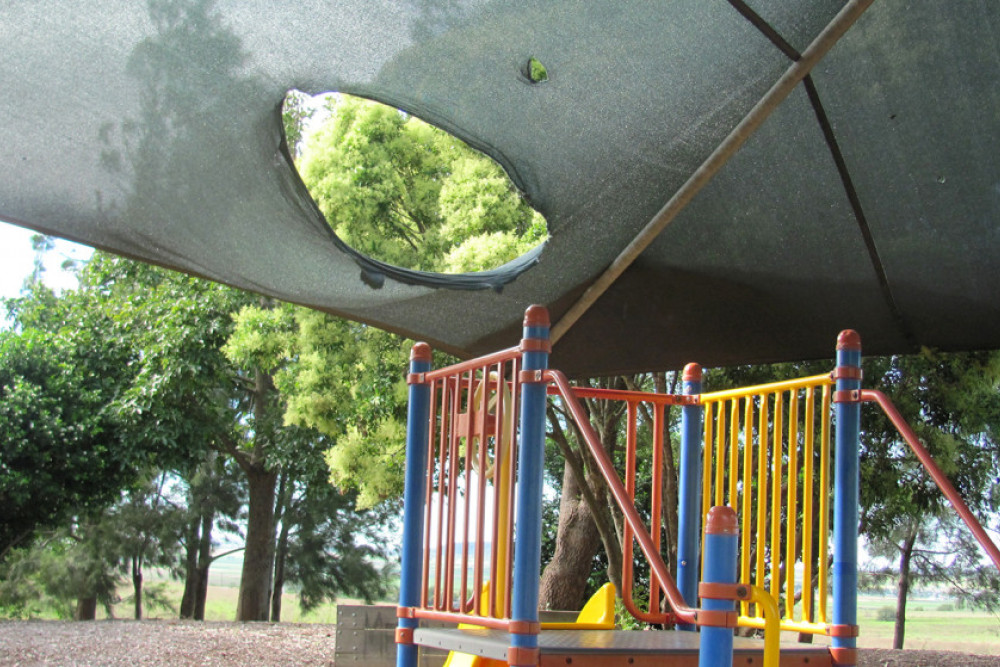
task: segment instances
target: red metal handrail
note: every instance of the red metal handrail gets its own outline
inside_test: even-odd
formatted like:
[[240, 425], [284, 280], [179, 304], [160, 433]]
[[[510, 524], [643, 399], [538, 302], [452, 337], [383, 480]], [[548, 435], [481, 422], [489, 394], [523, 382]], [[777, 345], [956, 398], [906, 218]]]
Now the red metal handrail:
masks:
[[653, 574], [663, 587], [667, 600], [679, 621], [693, 624], [697, 623], [698, 610], [687, 606], [642, 519], [635, 508], [630, 495], [619, 477], [607, 453], [601, 445], [600, 441], [578, 399], [576, 390], [561, 371], [547, 370], [544, 375], [546, 380], [555, 384], [559, 394], [580, 430], [609, 488], [649, 563]]
[[958, 493], [921, 443], [912, 428], [908, 425], [892, 402], [884, 393], [874, 390], [860, 390], [860, 401], [877, 403], [899, 432], [970, 530], [996, 566], [1000, 570], [1000, 549], [992, 540]]

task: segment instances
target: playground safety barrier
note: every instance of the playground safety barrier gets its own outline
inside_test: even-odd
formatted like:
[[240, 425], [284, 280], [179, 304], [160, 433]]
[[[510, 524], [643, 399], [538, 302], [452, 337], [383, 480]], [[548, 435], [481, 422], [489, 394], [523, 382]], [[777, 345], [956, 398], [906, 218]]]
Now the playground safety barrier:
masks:
[[[699, 404], [705, 412], [702, 471], [702, 517], [707, 516], [712, 506], [727, 505], [735, 509], [740, 520], [739, 579], [767, 590], [774, 599], [782, 602], [781, 630], [825, 635], [828, 627], [827, 593], [830, 480], [830, 424], [833, 379], [827, 374], [747, 388], [701, 394]], [[741, 602], [740, 626], [763, 627], [764, 622], [760, 607]], [[801, 603], [799, 617], [795, 610], [798, 599]], [[797, 582], [796, 574], [801, 566], [801, 580]], [[682, 474], [697, 474], [688, 468]]]
[[[692, 363], [684, 370], [682, 395], [574, 387], [560, 371], [548, 370], [548, 314], [536, 306], [526, 312], [523, 340], [517, 347], [433, 371], [429, 346], [418, 342], [411, 355], [401, 583], [396, 635], [398, 667], [414, 667], [417, 658], [415, 636], [421, 618], [508, 633], [507, 648], [493, 650], [511, 665], [537, 665], [540, 658], [538, 605], [545, 405], [547, 394], [558, 396], [576, 424], [624, 519], [622, 598], [630, 614], [649, 623], [676, 623], [679, 630], [702, 628], [702, 642], [715, 635], [701, 660], [719, 661], [719, 650], [732, 653], [723, 637], [739, 625], [765, 629], [764, 665], [777, 665], [779, 630], [831, 635], [830, 656], [834, 665], [856, 665], [857, 610], [858, 468], [861, 403], [875, 402], [881, 405], [1000, 569], [1000, 553], [883, 394], [861, 390], [861, 344], [857, 333], [845, 330], [837, 340], [837, 364], [832, 373], [743, 389], [702, 393], [701, 369]], [[667, 408], [681, 407], [676, 583], [665, 563], [661, 513]], [[581, 399], [602, 399], [626, 403], [624, 482], [589, 421]], [[645, 414], [652, 436], [649, 524], [645, 523], [636, 506], [639, 414]], [[634, 601], [633, 544], [638, 544], [650, 567], [648, 606], [640, 610]]]

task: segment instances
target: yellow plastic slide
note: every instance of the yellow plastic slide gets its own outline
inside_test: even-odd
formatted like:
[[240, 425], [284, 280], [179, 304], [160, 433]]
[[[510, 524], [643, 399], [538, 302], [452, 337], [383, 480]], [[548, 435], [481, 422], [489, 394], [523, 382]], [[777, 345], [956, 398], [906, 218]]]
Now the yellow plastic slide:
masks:
[[[542, 630], [575, 630], [598, 629], [615, 629], [615, 602], [616, 590], [613, 584], [609, 582], [603, 585], [590, 599], [578, 615], [574, 622], [562, 623], [553, 623], [545, 622], [541, 624]], [[506, 667], [506, 662], [463, 653], [451, 652], [443, 667]], [[482, 627], [471, 624], [462, 624], [458, 628], [473, 628]]]

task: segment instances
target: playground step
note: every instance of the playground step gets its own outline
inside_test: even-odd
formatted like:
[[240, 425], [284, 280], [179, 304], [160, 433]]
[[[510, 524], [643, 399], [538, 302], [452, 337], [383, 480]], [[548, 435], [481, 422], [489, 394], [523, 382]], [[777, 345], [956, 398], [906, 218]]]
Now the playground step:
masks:
[[[690, 632], [669, 631], [555, 630], [541, 632], [539, 636], [540, 667], [548, 667], [572, 665], [576, 667], [605, 666], [652, 667], [696, 667], [698, 663], [699, 634]], [[444, 650], [460, 652], [505, 661], [510, 640], [507, 632], [482, 629], [427, 628], [415, 630], [414, 643]], [[780, 666], [785, 667], [828, 667], [833, 664], [826, 647], [790, 644], [782, 645]], [[736, 637], [734, 641], [734, 666], [757, 667], [762, 664], [763, 644], [761, 640]]]

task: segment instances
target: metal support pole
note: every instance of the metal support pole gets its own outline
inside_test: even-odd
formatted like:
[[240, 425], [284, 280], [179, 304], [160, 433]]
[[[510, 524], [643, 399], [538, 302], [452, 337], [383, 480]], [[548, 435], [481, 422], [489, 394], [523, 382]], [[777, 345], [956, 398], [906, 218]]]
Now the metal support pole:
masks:
[[834, 399], [836, 408], [834, 529], [833, 592], [832, 624], [835, 628], [848, 630], [836, 632], [832, 640], [831, 654], [836, 665], [857, 665], [856, 638], [850, 629], [857, 627], [857, 587], [858, 577], [857, 558], [859, 507], [860, 394], [861, 380], [861, 338], [855, 331], [845, 330], [839, 335], [837, 343], [836, 393]]
[[[422, 381], [419, 375], [431, 370], [431, 349], [426, 343], [418, 342], [412, 348], [410, 360], [409, 395], [407, 423], [406, 460], [404, 487], [404, 505], [399, 606], [404, 609], [418, 607], [421, 600], [423, 541], [423, 507], [425, 492], [429, 429], [430, 385]], [[396, 667], [418, 667], [418, 646], [413, 643], [413, 632], [418, 626], [417, 619], [400, 616], [396, 632], [397, 652]]]
[[549, 313], [544, 307], [535, 305], [528, 308], [525, 314], [522, 344], [520, 437], [515, 515], [515, 544], [511, 613], [512, 619], [511, 646], [508, 652], [508, 664], [520, 666], [535, 666], [538, 660], [538, 607], [541, 549], [542, 498], [544, 463], [546, 388], [541, 372], [547, 369], [549, 353]]
[[[738, 520], [734, 509], [727, 506], [716, 506], [711, 509], [706, 520], [704, 582], [712, 584], [736, 584], [738, 545]], [[699, 652], [699, 667], [716, 667], [733, 664], [733, 627], [721, 624], [702, 625]], [[699, 617], [708, 616], [705, 612], [714, 613], [720, 616], [727, 612], [735, 617], [734, 600], [709, 598], [705, 597]]]
[[[698, 565], [699, 565], [702, 462], [701, 450], [704, 414], [703, 406], [695, 404], [682, 406], [681, 425], [681, 440], [679, 470], [678, 547], [678, 587], [687, 606], [697, 607]], [[702, 367], [692, 362], [683, 369], [683, 393], [689, 396], [701, 394], [702, 388]], [[696, 625], [683, 623], [677, 626], [679, 630], [695, 631]]]

